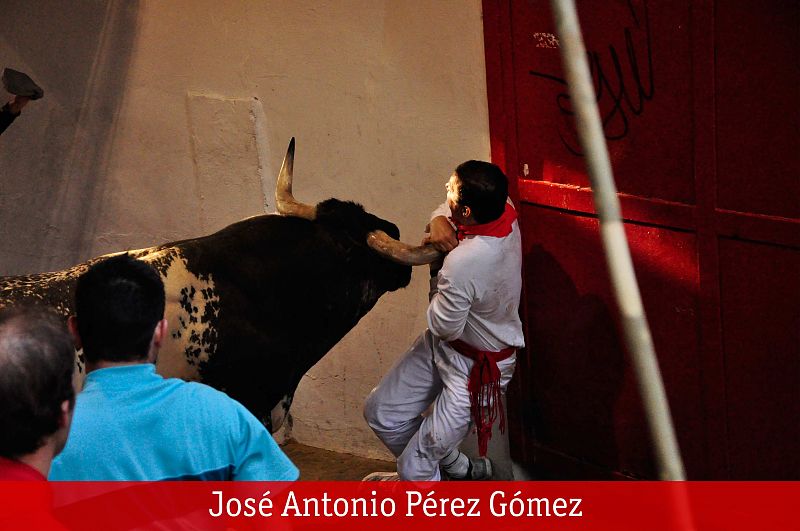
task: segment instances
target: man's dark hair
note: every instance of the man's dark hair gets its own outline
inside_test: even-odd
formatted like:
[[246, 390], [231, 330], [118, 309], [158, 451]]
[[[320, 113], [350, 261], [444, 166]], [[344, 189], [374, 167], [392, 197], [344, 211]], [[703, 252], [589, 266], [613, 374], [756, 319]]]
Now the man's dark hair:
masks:
[[503, 214], [508, 194], [508, 181], [505, 175], [499, 167], [491, 163], [483, 161], [471, 160], [459, 165], [456, 169], [456, 173], [461, 183], [459, 198], [459, 205], [469, 206], [477, 223], [486, 223], [496, 220]]
[[158, 273], [149, 265], [128, 255], [124, 254], [103, 260], [94, 264], [78, 278], [75, 295], [77, 324], [84, 355], [89, 362], [106, 361], [134, 361], [146, 359], [155, 327], [164, 316], [165, 300], [164, 285]]
[[44, 444], [44, 439], [60, 429], [61, 405], [66, 399], [73, 405], [75, 396], [72, 380], [75, 363], [75, 352], [72, 340], [65, 326], [64, 319], [45, 309], [34, 307], [8, 308], [0, 312], [0, 456], [15, 459], [34, 452]]

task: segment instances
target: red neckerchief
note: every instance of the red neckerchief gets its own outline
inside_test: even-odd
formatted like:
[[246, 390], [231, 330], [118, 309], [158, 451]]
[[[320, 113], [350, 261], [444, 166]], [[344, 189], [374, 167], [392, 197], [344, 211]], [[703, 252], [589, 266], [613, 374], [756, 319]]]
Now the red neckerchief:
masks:
[[499, 428], [502, 434], [505, 430], [505, 418], [501, 400], [501, 374], [497, 363], [508, 358], [517, 350], [511, 346], [498, 352], [490, 351], [482, 351], [461, 340], [455, 340], [448, 342], [457, 352], [474, 361], [469, 377], [467, 386], [470, 397], [470, 407], [472, 419], [475, 424], [478, 438], [479, 456], [485, 456], [488, 448], [488, 442], [491, 437], [492, 427], [495, 419], [499, 417]]
[[46, 478], [36, 469], [22, 462], [2, 457], [0, 457], [0, 480], [5, 481], [46, 481]]
[[488, 223], [472, 225], [457, 225], [457, 236], [460, 242], [467, 236], [472, 235], [489, 236], [501, 238], [508, 236], [512, 230], [512, 223], [517, 219], [517, 214], [514, 208], [507, 202], [503, 214], [497, 219]]

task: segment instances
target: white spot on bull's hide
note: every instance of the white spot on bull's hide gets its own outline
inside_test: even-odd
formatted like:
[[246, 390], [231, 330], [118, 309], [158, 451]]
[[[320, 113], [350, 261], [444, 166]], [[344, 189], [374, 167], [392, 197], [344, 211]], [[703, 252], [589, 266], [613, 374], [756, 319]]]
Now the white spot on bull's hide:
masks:
[[[0, 307], [16, 304], [44, 304], [50, 306], [66, 318], [71, 312], [71, 285], [90, 265], [98, 260], [126, 253], [153, 265], [160, 273], [165, 284], [166, 300], [165, 316], [168, 321], [169, 333], [160, 351], [157, 364], [158, 372], [166, 377], [176, 377], [199, 381], [199, 365], [215, 353], [217, 341], [216, 319], [219, 313], [219, 300], [211, 275], [196, 275], [188, 272], [186, 260], [176, 247], [140, 249], [108, 254], [86, 263], [61, 271], [23, 276], [0, 277]], [[76, 382], [78, 390], [82, 388], [85, 370], [80, 351], [76, 353]]]
[[170, 266], [161, 274], [165, 285], [166, 298], [165, 317], [168, 322], [168, 335], [159, 353], [157, 364], [158, 372], [167, 377], [175, 377], [191, 380], [200, 380], [199, 365], [208, 360], [215, 353], [217, 342], [217, 331], [214, 325], [219, 313], [219, 300], [211, 274], [198, 276], [188, 270], [186, 261], [177, 249], [171, 248], [152, 252], [139, 256], [142, 260], [152, 263], [166, 261]]
[[57, 296], [51, 296], [47, 289], [57, 290], [73, 280], [88, 269], [88, 265], [83, 264], [61, 271], [21, 276], [0, 277], [0, 309], [6, 305], [21, 304], [39, 304], [43, 303], [50, 306], [60, 314], [66, 316], [71, 312], [64, 299]]
[[[88, 269], [88, 264], [82, 264], [60, 271], [19, 276], [0, 277], [0, 308], [15, 305], [39, 305], [48, 306], [66, 319], [72, 312], [70, 286], [78, 277]], [[85, 374], [85, 369], [82, 357], [82, 351], [78, 350], [76, 354], [76, 369], [72, 380], [77, 390], [82, 390]]]
[[76, 368], [73, 374], [73, 385], [76, 391], [79, 392], [83, 390], [83, 386], [85, 381], [86, 374], [85, 369], [85, 364], [83, 360], [83, 350], [81, 349], [76, 351], [76, 356], [75, 360], [76, 364]]

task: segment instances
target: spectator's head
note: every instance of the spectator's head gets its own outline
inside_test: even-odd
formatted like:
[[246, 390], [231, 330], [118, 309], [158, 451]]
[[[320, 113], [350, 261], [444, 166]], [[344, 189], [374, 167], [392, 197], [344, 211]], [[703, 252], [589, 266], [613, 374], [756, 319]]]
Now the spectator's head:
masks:
[[164, 285], [159, 275], [151, 266], [126, 254], [122, 254], [97, 262], [79, 277], [76, 288], [76, 315], [71, 317], [68, 324], [74, 336], [78, 347], [82, 347], [87, 364], [110, 363], [153, 362], [162, 339], [166, 332], [166, 323], [163, 319], [165, 304]]
[[496, 220], [503, 214], [508, 194], [508, 182], [506, 176], [499, 167], [489, 162], [470, 160], [459, 165], [448, 183], [448, 199], [454, 219], [460, 223], [468, 222], [482, 224]]
[[75, 396], [73, 377], [75, 362], [75, 352], [73, 344], [62, 318], [41, 308], [12, 308], [0, 311], [0, 456], [12, 459], [22, 459], [35, 453], [46, 445], [52, 445], [53, 455], [59, 453], [66, 442]]

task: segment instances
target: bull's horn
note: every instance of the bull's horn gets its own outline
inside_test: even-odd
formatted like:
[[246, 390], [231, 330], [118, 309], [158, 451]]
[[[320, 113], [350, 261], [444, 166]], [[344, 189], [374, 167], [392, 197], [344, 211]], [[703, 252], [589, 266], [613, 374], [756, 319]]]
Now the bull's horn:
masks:
[[299, 202], [294, 199], [292, 192], [293, 165], [295, 146], [295, 139], [293, 136], [288, 147], [287, 153], [284, 159], [278, 176], [275, 193], [276, 205], [278, 213], [284, 216], [291, 216], [314, 220], [316, 216], [316, 207]]
[[415, 247], [404, 243], [394, 239], [384, 232], [379, 230], [369, 232], [367, 239], [367, 243], [374, 250], [383, 256], [398, 263], [405, 265], [422, 265], [429, 264], [442, 257], [442, 253], [430, 245], [424, 245]]

